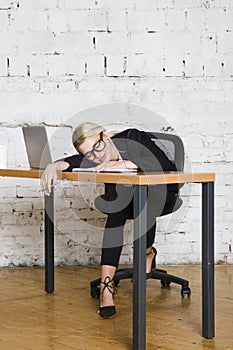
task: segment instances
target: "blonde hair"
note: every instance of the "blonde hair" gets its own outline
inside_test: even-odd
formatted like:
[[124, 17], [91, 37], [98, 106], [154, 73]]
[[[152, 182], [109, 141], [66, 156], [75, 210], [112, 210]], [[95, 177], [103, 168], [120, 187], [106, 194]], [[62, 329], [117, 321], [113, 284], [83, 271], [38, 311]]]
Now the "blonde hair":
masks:
[[104, 127], [94, 123], [90, 122], [84, 122], [76, 127], [73, 132], [72, 138], [72, 142], [76, 150], [78, 151], [80, 146], [85, 140], [87, 138], [92, 136], [96, 136], [101, 133], [100, 132], [105, 130], [105, 128]]

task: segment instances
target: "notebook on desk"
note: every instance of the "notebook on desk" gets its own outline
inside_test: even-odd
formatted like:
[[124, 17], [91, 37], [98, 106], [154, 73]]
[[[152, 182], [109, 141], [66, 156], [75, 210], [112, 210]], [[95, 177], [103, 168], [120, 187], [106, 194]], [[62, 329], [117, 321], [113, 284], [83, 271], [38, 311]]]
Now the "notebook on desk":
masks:
[[[117, 173], [121, 172], [126, 173], [137, 172], [137, 169], [117, 168], [119, 169], [115, 169], [103, 171], [100, 172], [110, 172]], [[96, 172], [95, 167], [90, 167], [92, 168], [73, 168], [72, 171], [75, 172]]]
[[46, 130], [44, 126], [29, 126], [27, 127], [22, 127], [23, 134], [28, 158], [29, 164], [32, 169], [45, 169], [45, 168], [48, 164], [52, 162], [51, 154], [49, 146], [48, 141]]

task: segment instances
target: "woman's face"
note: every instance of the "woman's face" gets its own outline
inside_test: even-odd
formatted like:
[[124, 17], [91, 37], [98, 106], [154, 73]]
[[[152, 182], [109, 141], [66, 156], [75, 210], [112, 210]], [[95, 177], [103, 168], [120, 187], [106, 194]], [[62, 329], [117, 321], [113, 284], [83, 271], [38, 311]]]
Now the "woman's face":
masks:
[[80, 153], [85, 156], [90, 160], [98, 164], [107, 162], [111, 160], [113, 160], [114, 155], [113, 152], [113, 148], [110, 140], [108, 134], [104, 131], [102, 132], [96, 136], [91, 136], [85, 139], [85, 141], [80, 145], [79, 150]]

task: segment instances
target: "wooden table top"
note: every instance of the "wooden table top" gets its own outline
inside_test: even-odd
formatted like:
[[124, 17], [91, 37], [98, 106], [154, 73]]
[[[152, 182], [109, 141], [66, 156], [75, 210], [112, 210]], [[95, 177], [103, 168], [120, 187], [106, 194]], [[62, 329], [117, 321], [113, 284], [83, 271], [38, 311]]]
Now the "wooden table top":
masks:
[[[152, 172], [142, 173], [138, 172], [126, 173], [110, 173], [104, 172], [100, 173], [88, 172], [58, 172], [58, 179], [66, 179], [70, 181], [90, 182], [103, 183], [114, 183], [138, 185], [166, 184], [183, 183], [190, 183], [215, 182], [215, 173], [210, 172], [206, 173], [168, 172]], [[43, 172], [43, 170], [37, 169], [0, 169], [0, 177], [32, 178], [39, 179]]]

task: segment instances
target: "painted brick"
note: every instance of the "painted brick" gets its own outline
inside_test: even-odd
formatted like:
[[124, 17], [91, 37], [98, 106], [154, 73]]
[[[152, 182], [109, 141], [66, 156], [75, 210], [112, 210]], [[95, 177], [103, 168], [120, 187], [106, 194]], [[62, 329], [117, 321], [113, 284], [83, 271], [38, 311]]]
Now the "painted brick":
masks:
[[145, 63], [145, 59], [143, 54], [139, 54], [137, 55], [129, 55], [127, 58], [127, 62], [126, 75], [131, 76], [136, 76], [140, 77], [141, 75], [145, 74], [145, 68], [144, 70]]
[[[39, 82], [32, 80], [29, 79], [25, 77], [18, 76], [18, 81], [16, 85], [14, 77], [8, 77], [8, 79], [4, 81], [2, 85], [0, 87], [0, 91], [3, 93], [7, 93], [5, 92], [12, 93], [16, 93], [17, 91], [25, 94], [30, 93], [30, 95], [33, 95], [33, 92], [38, 92], [39, 90]], [[11, 111], [8, 110], [3, 108], [4, 113], [7, 115], [7, 122], [11, 122]], [[15, 100], [20, 100], [19, 94], [18, 96], [15, 96]], [[2, 107], [4, 107], [4, 103], [3, 101]], [[20, 105], [16, 107], [20, 109]], [[15, 109], [14, 112], [12, 113], [15, 113]]]
[[0, 35], [0, 55], [7, 55], [14, 54], [18, 52], [18, 41], [20, 37], [19, 34], [5, 34], [5, 33]]
[[7, 9], [11, 9], [13, 6], [14, 2], [10, 0], [1, 0], [0, 7], [0, 9], [4, 10]]
[[53, 77], [56, 76], [63, 76], [67, 74], [67, 63], [69, 59], [67, 56], [63, 55], [51, 55], [47, 57], [47, 64], [48, 62], [47, 70], [48, 74]]
[[211, 32], [231, 31], [233, 26], [232, 22], [233, 14], [232, 10], [224, 8], [222, 8], [216, 9], [215, 7], [215, 9], [211, 9], [206, 12], [206, 28]]
[[85, 10], [68, 10], [70, 11], [65, 14], [63, 13], [63, 17], [64, 15], [66, 16], [67, 25], [67, 29], [72, 32], [81, 31], [86, 31], [87, 29], [87, 27], [89, 12]]
[[148, 31], [161, 31], [166, 29], [165, 20], [165, 10], [161, 9], [162, 10], [157, 9], [156, 10], [146, 11], [145, 22], [145, 29]]
[[6, 77], [8, 73], [7, 70], [7, 57], [5, 55], [1, 55], [0, 58], [0, 76], [4, 76]]
[[3, 34], [1, 33], [6, 33], [7, 29], [8, 29], [9, 19], [8, 19], [6, 11], [1, 11], [0, 9], [0, 33]]
[[193, 9], [186, 9], [185, 12], [185, 30], [190, 31], [194, 31], [201, 32], [205, 30], [205, 28], [209, 30], [209, 28], [205, 26], [206, 21], [206, 17], [204, 9], [198, 8], [200, 9], [196, 9], [192, 8]]
[[161, 35], [156, 33], [148, 33], [150, 34], [142, 33], [132, 33], [130, 37], [130, 45], [129, 49], [131, 53], [149, 53], [153, 52], [154, 54], [156, 51], [156, 55], [161, 55], [163, 52], [163, 46], [160, 44], [162, 43], [161, 39]]
[[19, 201], [21, 202], [14, 203], [13, 208], [14, 212], [29, 212], [27, 211], [31, 212], [32, 210], [32, 202], [26, 201]]
[[10, 186], [12, 187], [2, 187], [1, 183], [0, 185], [1, 191], [1, 197], [4, 201], [5, 198], [15, 198], [16, 194], [16, 189], [14, 185], [14, 187]]
[[[106, 72], [107, 76], [123, 76], [124, 70], [124, 59], [123, 55], [107, 55], [106, 58]], [[125, 60], [126, 62], [126, 59]]]
[[49, 32], [25, 32], [24, 34], [20, 36], [18, 43], [18, 49], [20, 53], [34, 54], [47, 53], [54, 53], [56, 49], [54, 36], [53, 33]]
[[89, 10], [88, 13], [87, 24], [87, 28], [85, 28], [89, 31], [107, 31], [108, 27], [108, 12], [105, 10], [107, 9], [100, 9], [96, 10]]
[[90, 55], [86, 57], [84, 57], [84, 69], [85, 75], [90, 76], [103, 76], [104, 74], [104, 56], [102, 55]]
[[[211, 2], [204, 2], [201, 0], [197, 0], [194, 2], [191, 0], [174, 0], [176, 1], [172, 1], [171, 7], [175, 9], [188, 8], [194, 9], [197, 8], [201, 8], [205, 9], [210, 7], [212, 6]], [[214, 3], [213, 6], [215, 5]], [[222, 0], [224, 1], [226, 0]], [[219, 3], [219, 0], [218, 1]]]
[[179, 45], [177, 45], [176, 36], [177, 38], [178, 33], [176, 32], [164, 32], [161, 36], [160, 40], [163, 44], [164, 50], [164, 54], [167, 56], [171, 55], [184, 54], [199, 54], [201, 51], [201, 42], [200, 37], [198, 33], [181, 32], [179, 35]]
[[12, 213], [5, 213], [2, 217], [1, 224], [4, 225], [16, 225], [17, 221], [17, 215], [15, 215]]
[[80, 55], [93, 53], [93, 48], [92, 39], [91, 35], [83, 33], [76, 32], [76, 33], [67, 32], [65, 33], [61, 33], [57, 35], [55, 39], [56, 43], [56, 50], [58, 53], [73, 54], [78, 54]]
[[[122, 33], [114, 32], [112, 33], [97, 33], [95, 34], [96, 42], [96, 53], [101, 54], [113, 54], [117, 53], [119, 54], [128, 52], [129, 48], [129, 38], [127, 34], [128, 33]], [[119, 42], [121, 43], [119, 46]]]
[[174, 16], [174, 10], [170, 10], [169, 8], [169, 10], [165, 10], [165, 26], [166, 30], [173, 32], [180, 32], [184, 31], [185, 27], [185, 12], [182, 8], [182, 10], [176, 10]]
[[8, 58], [9, 66], [9, 70], [10, 76], [24, 76], [24, 78], [27, 74], [27, 70], [28, 58], [24, 56], [14, 55], [13, 55]]
[[115, 9], [110, 9], [108, 12], [108, 27], [109, 31], [117, 31], [124, 32], [126, 31], [128, 27], [128, 23], [127, 18], [128, 20], [127, 11], [125, 10], [117, 10], [114, 8]]
[[59, 5], [61, 8], [70, 9], [84, 9], [88, 10], [91, 8], [95, 8], [95, 0], [63, 0], [59, 0]]
[[183, 63], [182, 56], [180, 55], [176, 56], [174, 55], [170, 56], [168, 55], [165, 60], [164, 65], [164, 75], [167, 76], [183, 76], [185, 72], [185, 64]]
[[117, 1], [101, 0], [97, 0], [96, 2], [96, 6], [99, 8], [104, 8], [116, 10], [120, 10], [131, 9], [135, 7], [135, 5], [134, 0], [119, 0], [116, 2]]
[[0, 203], [0, 212], [3, 213], [12, 212], [12, 205], [13, 204], [9, 203], [3, 202], [5, 203]]
[[218, 45], [218, 38], [216, 35], [216, 33], [210, 32], [212, 33], [205, 34], [201, 34], [200, 38], [201, 44], [201, 51], [202, 55], [207, 56], [207, 57], [217, 55], [215, 54], [219, 52]]
[[[164, 70], [164, 60], [163, 58], [159, 56], [146, 54], [141, 54], [143, 55], [129, 55], [127, 58], [126, 63], [126, 74], [130, 76], [140, 76], [140, 74], [143, 76], [157, 77], [164, 76], [165, 74], [163, 68]], [[137, 86], [141, 86], [138, 88], [146, 88], [141, 80]], [[154, 84], [152, 83], [153, 91], [154, 89]]]
[[37, 222], [42, 222], [43, 216], [43, 211], [39, 210], [40, 211], [27, 212], [23, 212], [19, 213], [17, 220], [17, 224], [19, 225], [26, 226], [26, 225], [35, 226], [39, 223]]
[[34, 210], [43, 210], [44, 208], [44, 202], [43, 198], [35, 199], [34, 197], [33, 201], [32, 206]]
[[17, 195], [18, 197], [29, 198], [34, 197], [32, 198], [37, 198], [41, 196], [40, 192], [39, 191], [39, 180], [35, 180], [34, 185], [35, 186], [25, 187], [27, 186], [21, 187], [17, 187]]
[[201, 55], [190, 54], [192, 55], [183, 55], [182, 59], [183, 65], [183, 69], [182, 69], [186, 77], [202, 77], [204, 73], [204, 69], [205, 71], [206, 74], [206, 63], [204, 64], [203, 58], [199, 56]]
[[57, 221], [57, 225], [58, 225], [60, 231], [64, 233], [64, 232], [75, 231], [78, 236], [79, 236], [79, 232], [85, 231], [89, 230], [90, 233], [90, 230], [95, 231], [95, 230], [94, 226], [93, 228], [85, 222], [81, 220], [78, 221], [76, 216], [71, 216], [71, 217], [65, 220], [64, 219], [62, 220], [58, 219]]
[[66, 32], [68, 29], [68, 23], [69, 23], [68, 19], [69, 13], [64, 11], [61, 11], [57, 9], [55, 10], [50, 10], [47, 15], [48, 21], [48, 29], [53, 32], [59, 33], [62, 32]]
[[26, 69], [27, 73], [29, 69], [30, 73], [30, 76], [33, 77], [47, 77], [49, 73], [49, 69], [48, 64], [49, 66], [48, 60], [48, 56], [44, 55], [34, 55], [27, 59], [27, 67]]
[[59, 4], [59, 0], [48, 0], [50, 1], [42, 0], [33, 1], [29, 0], [20, 0], [19, 3], [19, 8], [26, 9], [30, 9], [30, 8], [38, 10], [52, 9], [57, 8], [58, 4]]
[[47, 12], [45, 11], [36, 10], [32, 9], [29, 7], [26, 8], [22, 10], [20, 9], [13, 11], [12, 10], [9, 16], [8, 22], [8, 26], [7, 28], [9, 33], [19, 32], [36, 31], [46, 31], [48, 27], [48, 23]]
[[143, 3], [139, 0], [134, 0], [134, 3], [135, 9], [141, 10], [142, 9], [149, 9], [151, 10], [157, 8], [165, 8], [172, 4], [173, 3], [169, 0], [166, 0], [162, 2], [155, 1], [151, 0], [145, 0]]
[[217, 52], [221, 54], [233, 54], [233, 33], [231, 32], [220, 32], [217, 37]]
[[71, 54], [66, 60], [67, 70], [67, 74], [69, 75], [84, 76], [85, 74], [85, 58], [82, 56], [77, 55], [79, 54]]
[[141, 32], [145, 31], [146, 25], [146, 16], [148, 12], [144, 10], [145, 11], [128, 11], [127, 16], [127, 18], [128, 30], [134, 32]]

